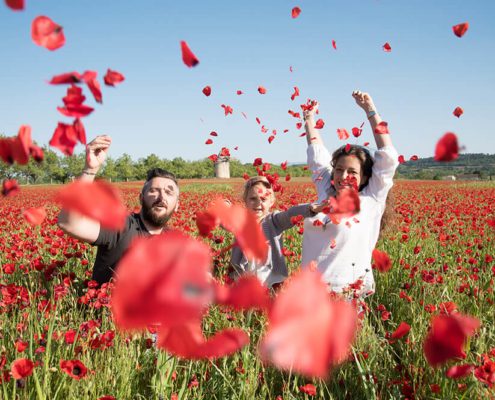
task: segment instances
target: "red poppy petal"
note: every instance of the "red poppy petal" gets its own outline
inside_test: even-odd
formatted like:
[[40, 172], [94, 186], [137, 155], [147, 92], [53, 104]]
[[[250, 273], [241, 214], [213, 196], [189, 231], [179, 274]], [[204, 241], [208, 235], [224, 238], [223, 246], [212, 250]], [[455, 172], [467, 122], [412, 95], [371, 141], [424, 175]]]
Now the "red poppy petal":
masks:
[[453, 115], [457, 117], [458, 118], [464, 113], [463, 109], [460, 107], [456, 107], [453, 112]]
[[19, 193], [20, 189], [19, 185], [18, 187], [18, 182], [14, 179], [7, 179], [3, 181], [2, 186], [2, 195], [7, 197], [8, 196], [14, 196]]
[[86, 135], [84, 126], [82, 122], [78, 117], [74, 122], [73, 124], [73, 128], [76, 136], [80, 143], [85, 144], [86, 144]]
[[435, 149], [435, 153], [434, 157], [435, 161], [442, 161], [446, 162], [456, 160], [459, 155], [459, 149], [457, 137], [454, 133], [448, 132], [442, 136], [437, 143]]
[[103, 228], [114, 230], [120, 230], [124, 227], [127, 215], [127, 211], [121, 199], [120, 192], [112, 185], [104, 181], [100, 180], [93, 182], [88, 182], [77, 180], [67, 185], [63, 186], [57, 194], [56, 199], [62, 206], [65, 209], [76, 212], [91, 219], [98, 221]]
[[29, 208], [23, 211], [23, 215], [27, 222], [28, 222], [33, 225], [39, 225], [43, 222], [46, 217], [46, 212], [45, 207], [41, 207], [37, 208]]
[[94, 98], [96, 102], [101, 103], [102, 103], [102, 94], [100, 85], [97, 79], [97, 72], [93, 71], [85, 71], [82, 76], [82, 79], [86, 84], [93, 95]]
[[465, 365], [456, 365], [449, 368], [446, 372], [446, 376], [449, 378], [457, 379], [465, 377], [469, 375], [473, 372], [475, 366], [467, 364]]
[[117, 71], [112, 70], [108, 69], [106, 74], [104, 77], [104, 83], [109, 86], [114, 86], [119, 83], [123, 82], [125, 79], [124, 75]]
[[318, 119], [316, 122], [315, 127], [313, 128], [318, 129], [322, 129], [324, 126], [324, 121], [322, 119]]
[[184, 324], [191, 320], [198, 320], [213, 296], [213, 291], [210, 274], [211, 268], [211, 259], [210, 250], [208, 246], [178, 231], [168, 231], [162, 234], [149, 237], [135, 239], [117, 266], [115, 286], [112, 296], [112, 310], [116, 324], [123, 329], [141, 329], [151, 324], [160, 323], [169, 327]]
[[300, 14], [301, 12], [301, 8], [296, 6], [295, 8], [294, 6], [291, 12], [291, 15], [293, 19], [297, 18]]
[[262, 87], [264, 86], [259, 86], [258, 88], [258, 92], [261, 94], [266, 94], [266, 90], [267, 92], [266, 88]]
[[52, 51], [57, 49], [61, 47], [65, 44], [65, 38], [62, 27], [52, 21], [49, 17], [43, 16], [38, 16], [33, 20], [32, 24], [32, 28], [31, 32], [32, 40], [38, 45]]
[[202, 91], [204, 95], [208, 97], [209, 96], [211, 95], [211, 87], [209, 86], [205, 86]]
[[428, 363], [434, 367], [444, 363], [448, 360], [454, 358], [464, 358], [465, 354], [463, 350], [464, 345], [468, 337], [472, 335], [479, 327], [480, 323], [476, 318], [455, 313], [450, 315], [439, 315], [434, 317], [432, 321], [431, 329], [424, 342], [424, 352]]
[[337, 49], [336, 41], [334, 40], [332, 40], [332, 46], [336, 51]]
[[62, 123], [58, 123], [57, 127], [49, 143], [53, 147], [57, 148], [62, 151], [66, 155], [70, 156], [73, 154], [74, 148], [77, 144], [78, 137], [76, 132], [73, 126]]
[[340, 140], [347, 140], [350, 136], [346, 129], [344, 128], [338, 128], [337, 131], [338, 136]]
[[376, 134], [389, 134], [388, 125], [388, 123], [384, 121], [383, 121], [376, 125], [374, 132]]
[[271, 303], [268, 288], [263, 285], [256, 276], [251, 275], [247, 275], [239, 278], [233, 285], [229, 286], [217, 284], [215, 290], [215, 301], [217, 304], [228, 305], [238, 310], [255, 308], [263, 310], [268, 310]]
[[225, 356], [233, 353], [240, 349], [249, 343], [249, 338], [245, 332], [239, 329], [226, 329], [217, 333], [209, 339], [205, 339], [201, 331], [200, 321], [169, 327], [164, 327], [159, 332], [157, 346], [164, 349], [173, 354], [184, 358], [193, 359], [216, 358]]
[[319, 272], [306, 268], [289, 279], [282, 290], [276, 298], [269, 314], [269, 323], [267, 332], [261, 343], [260, 352], [262, 358], [270, 361], [279, 368], [290, 370], [309, 376], [322, 377], [326, 376], [331, 365], [342, 362], [347, 355], [356, 330], [356, 310], [348, 303], [341, 301], [333, 301], [329, 298], [327, 286], [322, 280]]
[[5, 0], [7, 6], [13, 10], [19, 11], [24, 9], [25, 7], [25, 0]]
[[181, 41], [180, 44], [181, 45], [182, 59], [185, 65], [189, 67], [195, 67], [198, 63], [199, 65], [199, 61], [195, 55], [193, 54], [188, 45], [185, 41]]
[[65, 107], [57, 107], [57, 110], [62, 114], [69, 117], [73, 117], [77, 118], [84, 117], [90, 114], [94, 109], [91, 107], [87, 106], [83, 104], [78, 105], [76, 104], [70, 104]]
[[70, 73], [66, 73], [54, 76], [48, 83], [55, 85], [60, 84], [70, 84], [79, 83], [83, 80], [82, 79], [81, 75], [77, 72], [68, 72]]
[[209, 138], [209, 139], [206, 140], [205, 143], [207, 145], [213, 144], [213, 140]]
[[394, 339], [399, 339], [403, 337], [408, 334], [411, 328], [410, 325], [405, 322], [401, 322], [395, 331], [392, 333], [391, 338]]
[[461, 37], [466, 33], [469, 27], [469, 23], [467, 22], [453, 26], [452, 28], [455, 35], [460, 38]]
[[392, 49], [389, 43], [387, 41], [382, 47], [385, 52], [391, 52]]

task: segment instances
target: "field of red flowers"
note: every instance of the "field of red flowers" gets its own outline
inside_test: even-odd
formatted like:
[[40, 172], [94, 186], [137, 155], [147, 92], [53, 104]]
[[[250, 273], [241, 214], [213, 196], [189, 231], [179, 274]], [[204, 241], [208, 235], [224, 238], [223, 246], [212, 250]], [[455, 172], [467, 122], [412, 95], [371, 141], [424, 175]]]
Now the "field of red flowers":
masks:
[[[427, 182], [399, 181], [394, 187], [396, 217], [385, 229], [377, 247], [390, 255], [393, 264], [388, 272], [374, 271], [378, 290], [367, 300], [357, 336], [346, 362], [335, 368], [327, 380], [311, 379], [277, 369], [262, 362], [258, 355], [258, 342], [266, 327], [266, 315], [252, 311], [238, 312], [219, 306], [211, 307], [203, 322], [205, 336], [227, 327], [240, 327], [249, 334], [250, 344], [232, 356], [213, 360], [190, 361], [177, 358], [156, 349], [152, 329], [142, 334], [121, 332], [114, 326], [110, 306], [110, 287], [95, 289], [89, 281], [94, 252], [90, 247], [66, 236], [55, 224], [58, 208], [53, 199], [58, 187], [22, 187], [19, 194], [0, 199], [0, 363], [1, 397], [5, 399], [186, 399], [302, 399], [306, 398], [355, 399], [373, 398], [382, 399], [478, 399], [495, 398], [495, 333], [494, 329], [495, 229], [495, 187], [493, 183]], [[173, 227], [197, 237], [195, 215], [219, 195], [238, 203], [242, 183], [238, 181], [215, 182], [183, 181], [181, 185], [181, 205], [172, 222]], [[221, 280], [228, 270], [228, 247], [234, 239], [230, 233], [217, 228], [205, 241], [214, 251], [214, 275]], [[312, 183], [300, 181], [284, 183], [284, 192], [278, 194], [276, 207], [316, 200]], [[297, 226], [285, 234], [285, 255], [292, 272], [300, 267], [302, 228]], [[138, 206], [140, 183], [120, 185], [129, 211]], [[39, 227], [30, 225], [23, 215], [24, 209], [46, 206], [47, 216]], [[447, 353], [457, 339], [461, 352], [445, 363], [438, 354]], [[435, 317], [438, 321], [436, 342], [424, 344]], [[467, 323], [452, 326], [445, 316], [453, 316]], [[425, 357], [428, 347], [434, 346], [435, 359]]]

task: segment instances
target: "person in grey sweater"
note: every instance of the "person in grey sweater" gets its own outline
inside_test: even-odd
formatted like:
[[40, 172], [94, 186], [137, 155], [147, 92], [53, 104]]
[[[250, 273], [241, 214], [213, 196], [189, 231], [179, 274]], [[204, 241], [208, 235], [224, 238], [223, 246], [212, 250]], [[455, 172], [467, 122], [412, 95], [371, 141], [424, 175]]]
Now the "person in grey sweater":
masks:
[[283, 239], [282, 235], [284, 231], [293, 227], [295, 222], [293, 217], [301, 216], [305, 218], [315, 216], [324, 206], [310, 203], [293, 206], [285, 211], [270, 212], [275, 200], [271, 183], [263, 176], [256, 176], [245, 182], [243, 198], [246, 208], [254, 212], [257, 216], [269, 245], [267, 259], [262, 263], [247, 260], [239, 247], [234, 245], [231, 256], [231, 265], [234, 271], [232, 275], [234, 279], [245, 274], [254, 274], [266, 286], [270, 288], [274, 285], [283, 282], [288, 276], [288, 271], [282, 251], [283, 247]]

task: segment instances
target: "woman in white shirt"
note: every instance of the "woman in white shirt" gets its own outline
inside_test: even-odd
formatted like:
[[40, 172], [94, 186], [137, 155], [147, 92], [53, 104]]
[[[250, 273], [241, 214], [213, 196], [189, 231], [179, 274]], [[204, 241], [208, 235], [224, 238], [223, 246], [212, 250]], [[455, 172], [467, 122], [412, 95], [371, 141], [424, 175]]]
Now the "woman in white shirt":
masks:
[[373, 157], [365, 147], [354, 145], [342, 146], [331, 155], [324, 145], [318, 130], [315, 126], [314, 116], [317, 104], [310, 110], [304, 111], [305, 126], [308, 146], [307, 153], [308, 166], [312, 172], [312, 179], [316, 186], [319, 202], [327, 201], [330, 197], [334, 197], [342, 190], [349, 187], [349, 179], [354, 180], [359, 190], [360, 212], [351, 217], [343, 219], [337, 224], [332, 222], [328, 216], [322, 213], [305, 220], [302, 256], [302, 267], [306, 267], [314, 260], [324, 280], [332, 291], [342, 293], [352, 288], [364, 297], [374, 292], [374, 281], [371, 264], [372, 253], [378, 239], [382, 215], [385, 211], [387, 195], [393, 184], [393, 177], [398, 164], [398, 155], [388, 133], [378, 133], [385, 126], [369, 94], [356, 91], [352, 94], [358, 106], [365, 111], [373, 132], [377, 148]]

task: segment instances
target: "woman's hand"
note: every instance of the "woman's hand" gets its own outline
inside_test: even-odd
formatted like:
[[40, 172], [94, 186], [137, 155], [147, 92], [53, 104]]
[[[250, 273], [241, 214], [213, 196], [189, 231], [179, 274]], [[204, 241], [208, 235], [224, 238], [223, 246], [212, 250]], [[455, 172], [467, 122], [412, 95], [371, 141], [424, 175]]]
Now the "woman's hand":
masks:
[[359, 91], [360, 90], [357, 90], [352, 93], [352, 95], [355, 100], [357, 105], [364, 110], [367, 114], [371, 112], [372, 111], [376, 111], [376, 108], [371, 97], [368, 93]]
[[314, 119], [314, 117], [317, 112], [319, 105], [319, 103], [315, 101], [314, 100], [311, 109], [305, 109], [303, 112], [303, 118], [305, 121], [309, 120], [313, 121]]

